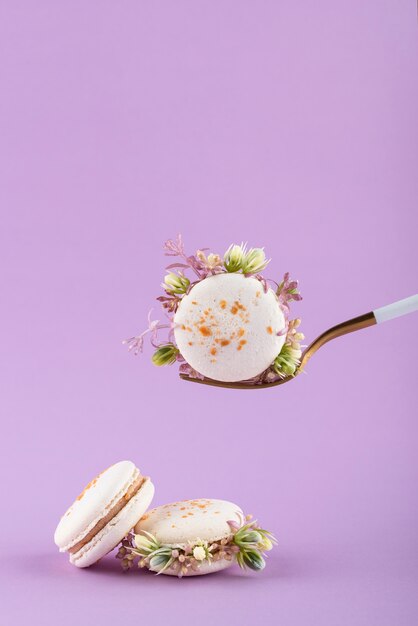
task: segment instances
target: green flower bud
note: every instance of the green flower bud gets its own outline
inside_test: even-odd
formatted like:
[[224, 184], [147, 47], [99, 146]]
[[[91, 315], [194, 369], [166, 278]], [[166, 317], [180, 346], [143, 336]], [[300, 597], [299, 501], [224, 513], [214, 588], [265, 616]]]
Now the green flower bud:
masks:
[[224, 266], [228, 272], [238, 272], [242, 267], [242, 262], [244, 257], [245, 251], [245, 244], [237, 245], [232, 244], [225, 253], [224, 258]]
[[177, 274], [173, 272], [169, 272], [164, 279], [163, 287], [165, 291], [171, 294], [176, 294], [178, 295], [186, 293], [190, 285], [190, 281], [187, 277], [182, 274]]
[[172, 343], [167, 344], [159, 347], [154, 353], [152, 357], [152, 361], [154, 365], [159, 366], [164, 366], [173, 364], [176, 360], [177, 356], [179, 352], [178, 348]]
[[258, 546], [260, 550], [264, 551], [268, 551], [272, 550], [273, 546], [273, 543], [267, 535], [263, 535], [261, 541]]
[[157, 554], [151, 558], [149, 562], [150, 566], [150, 570], [158, 572], [160, 570], [166, 565], [168, 561], [171, 557], [168, 554], [165, 553], [161, 554]]
[[275, 372], [281, 376], [293, 376], [295, 373], [300, 363], [301, 351], [300, 349], [294, 349], [291, 345], [285, 344], [279, 354], [274, 361], [272, 366]]
[[293, 376], [295, 372], [296, 369], [296, 365], [294, 363], [283, 360], [280, 364], [280, 371], [287, 376]]
[[265, 562], [262, 556], [257, 550], [253, 549], [249, 549], [242, 553], [242, 558], [244, 565], [255, 571], [259, 571], [263, 570], [265, 566]]
[[265, 254], [263, 248], [251, 248], [244, 256], [242, 263], [242, 270], [244, 274], [255, 274], [261, 271], [266, 267], [270, 260], [266, 260]]
[[134, 538], [134, 543], [136, 547], [140, 552], [142, 554], [147, 553], [152, 551], [155, 547], [153, 544], [146, 536], [142, 535], [135, 535]]
[[250, 530], [250, 531], [242, 533], [243, 534], [237, 533], [239, 537], [235, 536], [235, 543], [238, 545], [258, 544], [262, 541], [262, 537], [260, 533], [255, 530]]

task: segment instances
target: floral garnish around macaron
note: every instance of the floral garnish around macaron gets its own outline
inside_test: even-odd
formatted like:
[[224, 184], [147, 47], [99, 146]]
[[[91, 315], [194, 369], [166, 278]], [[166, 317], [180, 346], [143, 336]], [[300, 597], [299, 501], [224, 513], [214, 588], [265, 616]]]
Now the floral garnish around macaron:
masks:
[[290, 319], [290, 303], [301, 300], [297, 281], [291, 280], [288, 272], [279, 283], [261, 274], [270, 262], [262, 248], [249, 248], [243, 243], [230, 245], [223, 256], [201, 248], [189, 256], [185, 251], [182, 238], [179, 234], [176, 240], [165, 241], [164, 254], [176, 260], [167, 266], [167, 273], [162, 282], [164, 294], [157, 297], [166, 317], [165, 321], [152, 320], [150, 311], [147, 328], [142, 333], [123, 341], [134, 354], [142, 353], [145, 336], [149, 335], [150, 341], [155, 350], [151, 360], [155, 366], [163, 366], [179, 363], [181, 373], [193, 378], [208, 378], [227, 381], [241, 380], [255, 385], [294, 375], [300, 362], [302, 351], [300, 346], [305, 336], [298, 330], [300, 318]]
[[[229, 536], [213, 542], [203, 541], [199, 539], [186, 545], [166, 545], [159, 542], [154, 535], [142, 529], [138, 534], [131, 533], [122, 541], [116, 557], [121, 560], [122, 568], [126, 571], [130, 570], [136, 563], [139, 568], [146, 568], [158, 574], [167, 573], [174, 574], [181, 578], [186, 575], [200, 574], [199, 570], [203, 564], [207, 566], [222, 561], [235, 562], [244, 570], [248, 568], [255, 571], [262, 571], [266, 564], [265, 560], [266, 552], [270, 551], [277, 542], [272, 533], [260, 527], [256, 521], [251, 521], [253, 516], [249, 515], [237, 522], [233, 520], [227, 522], [231, 531]], [[210, 567], [205, 569], [205, 573], [210, 573]]]

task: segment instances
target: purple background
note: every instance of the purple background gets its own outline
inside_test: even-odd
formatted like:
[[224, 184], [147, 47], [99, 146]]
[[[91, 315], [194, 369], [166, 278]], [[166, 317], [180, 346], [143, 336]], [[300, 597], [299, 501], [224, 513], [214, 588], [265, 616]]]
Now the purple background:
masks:
[[[299, 279], [305, 300], [294, 307], [309, 341], [332, 324], [417, 292], [417, 113], [418, 107], [416, 7], [412, 0], [163, 2], [3, 1], [0, 8], [1, 134], [1, 301], [2, 405], [1, 462], [3, 481], [1, 552], [2, 624], [139, 623], [254, 623], [297, 625], [413, 625], [418, 620], [417, 461], [417, 314], [332, 342], [313, 358], [306, 375], [281, 388], [246, 393], [181, 383], [175, 368], [158, 370], [149, 364], [150, 349], [141, 360], [128, 355], [120, 340], [142, 329], [164, 273], [163, 241], [181, 231], [189, 251], [206, 245], [221, 253], [233, 241], [265, 246], [272, 261], [268, 275], [279, 278], [288, 269]], [[156, 483], [155, 505], [182, 498], [213, 497], [232, 499], [276, 533], [280, 543], [262, 575], [244, 575], [236, 568], [219, 575], [184, 581], [137, 572], [125, 577], [111, 556], [89, 571], [78, 571], [54, 547], [52, 534], [60, 516], [87, 481], [106, 466], [123, 458], [133, 459]]]

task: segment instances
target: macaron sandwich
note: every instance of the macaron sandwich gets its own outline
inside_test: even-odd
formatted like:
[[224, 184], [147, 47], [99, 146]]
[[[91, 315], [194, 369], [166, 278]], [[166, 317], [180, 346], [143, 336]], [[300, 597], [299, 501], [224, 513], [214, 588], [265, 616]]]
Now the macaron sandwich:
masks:
[[107, 469], [90, 482], [60, 520], [54, 538], [61, 552], [69, 552], [70, 562], [81, 569], [94, 564], [119, 545], [117, 556], [124, 570], [129, 570], [136, 564], [155, 573], [181, 577], [215, 573], [236, 563], [243, 569], [248, 568], [257, 571], [264, 569], [266, 552], [271, 550], [276, 541], [272, 534], [258, 525], [235, 504], [223, 500], [209, 499], [189, 500], [163, 505], [146, 512], [154, 494], [154, 487], [150, 479], [143, 476], [131, 461], [121, 461]]
[[290, 303], [301, 299], [297, 282], [290, 279], [287, 272], [279, 283], [262, 274], [269, 263], [262, 248], [248, 248], [246, 244], [231, 245], [222, 256], [199, 249], [192, 255], [186, 254], [181, 236], [176, 239], [167, 241], [164, 247], [165, 255], [177, 259], [166, 267], [167, 273], [162, 284], [164, 294], [157, 297], [168, 319], [163, 322], [149, 318], [146, 330], [124, 342], [134, 354], [142, 353], [145, 335], [149, 334], [154, 351], [152, 361], [157, 367], [179, 363], [181, 373], [192, 378], [231, 382], [244, 382], [256, 385], [293, 375], [300, 361], [303, 336], [299, 331], [300, 319], [290, 317]]
[[154, 487], [150, 479], [142, 476], [138, 469], [131, 461], [121, 461], [106, 469], [89, 483], [61, 519], [55, 531], [54, 540], [60, 551], [69, 553], [70, 562], [80, 568], [90, 566], [113, 549], [132, 528], [150, 505], [154, 494]]

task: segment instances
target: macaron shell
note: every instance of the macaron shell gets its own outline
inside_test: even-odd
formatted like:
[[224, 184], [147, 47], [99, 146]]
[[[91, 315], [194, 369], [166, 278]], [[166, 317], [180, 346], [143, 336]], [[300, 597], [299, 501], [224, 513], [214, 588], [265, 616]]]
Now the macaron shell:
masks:
[[[188, 569], [187, 573], [182, 576], [186, 577], [191, 576], [196, 576], [214, 573], [225, 569], [235, 564], [234, 560], [229, 561], [225, 559], [220, 559], [220, 560], [208, 563], [209, 562], [202, 562], [197, 570]], [[160, 573], [163, 574], [173, 576], [178, 576], [177, 572], [170, 569], [167, 569]]]
[[61, 519], [55, 531], [54, 540], [59, 547], [61, 551], [66, 551], [85, 537], [88, 532], [103, 518], [128, 490], [130, 486], [139, 475], [139, 471], [131, 461], [121, 461], [111, 466], [91, 481], [70, 507]]
[[202, 375], [216, 380], [228, 382], [246, 380], [258, 375], [268, 368], [279, 353], [285, 341], [285, 335], [278, 335], [285, 327], [285, 318], [275, 293], [270, 288], [266, 293], [261, 282], [255, 278], [232, 273], [212, 276], [196, 284], [189, 293], [182, 298], [174, 319], [175, 325], [174, 333], [177, 345], [186, 362]]
[[150, 479], [146, 478], [138, 493], [129, 500], [126, 505], [95, 537], [75, 554], [70, 554], [70, 562], [76, 566], [82, 568], [92, 565], [116, 547], [119, 543], [135, 525], [148, 508], [152, 500], [154, 493], [154, 486]]
[[210, 542], [220, 540], [227, 537], [231, 534], [231, 530], [227, 522], [231, 520], [239, 522], [243, 515], [242, 510], [236, 505], [227, 501], [211, 499], [198, 499], [172, 503], [154, 508], [143, 515], [135, 527], [136, 534], [141, 530], [149, 532], [162, 544], [182, 546], [200, 540]]

